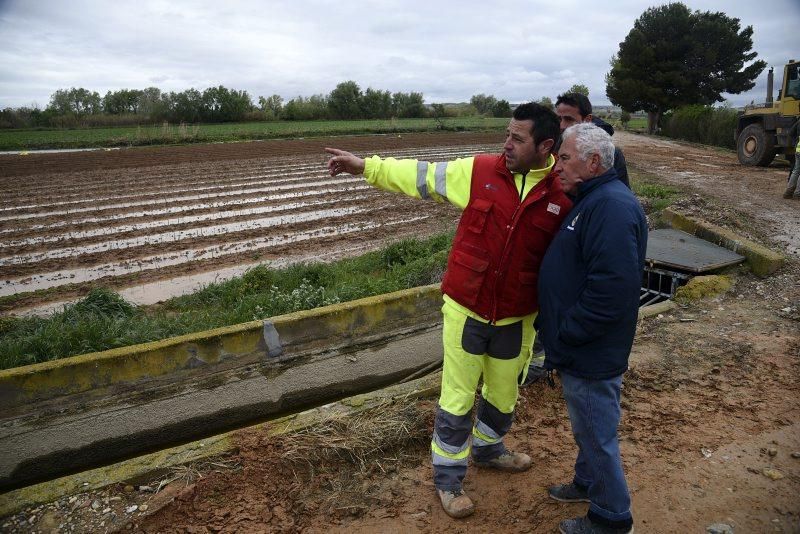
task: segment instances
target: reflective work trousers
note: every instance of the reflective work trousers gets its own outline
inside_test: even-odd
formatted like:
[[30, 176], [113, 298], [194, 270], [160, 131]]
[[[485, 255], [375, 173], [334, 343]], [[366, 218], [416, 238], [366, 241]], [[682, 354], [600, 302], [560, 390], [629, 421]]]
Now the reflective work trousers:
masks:
[[[504, 453], [503, 437], [510, 428], [517, 399], [519, 385], [525, 377], [530, 359], [534, 336], [533, 321], [535, 315], [530, 315], [515, 323], [500, 326], [483, 323], [469, 317], [446, 303], [442, 309], [444, 318], [443, 329], [444, 357], [441, 390], [431, 447], [435, 487], [444, 490], [459, 490], [466, 472], [470, 451], [476, 461], [487, 461]], [[474, 426], [472, 422], [472, 410], [478, 385], [482, 376], [483, 383]]]

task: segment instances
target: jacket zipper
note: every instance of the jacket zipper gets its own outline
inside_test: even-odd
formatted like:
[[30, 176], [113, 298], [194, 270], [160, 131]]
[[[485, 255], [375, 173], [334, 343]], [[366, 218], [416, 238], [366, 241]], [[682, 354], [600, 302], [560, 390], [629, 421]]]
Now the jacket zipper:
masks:
[[[508, 232], [506, 240], [498, 267], [502, 266], [504, 258], [507, 256], [510, 241], [516, 225], [517, 215], [522, 207], [524, 190], [527, 173], [522, 175], [522, 185], [520, 195], [520, 201], [514, 212], [510, 223], [508, 226]], [[489, 324], [494, 325], [496, 321], [497, 297], [496, 292], [500, 271], [499, 268], [496, 273], [492, 293], [492, 308], [491, 315], [489, 319]], [[532, 204], [541, 198], [537, 198], [528, 203], [528, 205]], [[541, 195], [542, 199], [545, 195]]]

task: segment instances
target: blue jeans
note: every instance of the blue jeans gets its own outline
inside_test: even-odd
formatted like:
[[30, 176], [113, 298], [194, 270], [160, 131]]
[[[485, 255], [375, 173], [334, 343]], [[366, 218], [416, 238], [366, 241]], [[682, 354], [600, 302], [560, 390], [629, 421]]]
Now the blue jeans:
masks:
[[590, 501], [589, 517], [610, 524], [621, 522], [627, 523], [631, 522], [630, 496], [623, 471], [617, 434], [621, 414], [620, 395], [622, 376], [601, 380], [588, 380], [560, 373], [560, 377], [574, 437], [579, 450], [575, 466], [574, 484], [587, 488]]

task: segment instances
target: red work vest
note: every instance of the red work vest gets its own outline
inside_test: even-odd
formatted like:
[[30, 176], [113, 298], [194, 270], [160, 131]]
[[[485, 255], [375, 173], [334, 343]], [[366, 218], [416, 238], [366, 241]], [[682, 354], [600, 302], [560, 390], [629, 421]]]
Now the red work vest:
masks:
[[442, 285], [442, 291], [457, 302], [487, 320], [492, 322], [509, 317], [523, 316], [538, 310], [537, 284], [539, 267], [545, 252], [572, 204], [563, 192], [556, 172], [551, 172], [530, 191], [522, 203], [513, 176], [507, 169], [504, 156], [483, 155], [475, 157], [471, 180], [470, 199], [459, 222]]

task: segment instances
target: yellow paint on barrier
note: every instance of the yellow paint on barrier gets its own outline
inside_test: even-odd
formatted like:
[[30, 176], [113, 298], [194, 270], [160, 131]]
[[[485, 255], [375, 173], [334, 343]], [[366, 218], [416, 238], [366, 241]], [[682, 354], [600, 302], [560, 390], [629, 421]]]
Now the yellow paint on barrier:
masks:
[[[252, 321], [239, 324], [147, 343], [0, 371], [0, 404], [10, 410], [34, 402], [64, 395], [88, 392], [102, 394], [102, 389], [117, 384], [130, 383], [187, 372], [196, 367], [214, 366], [224, 360], [242, 360], [242, 365], [257, 361], [257, 354], [263, 352], [263, 321]], [[437, 284], [284, 315], [272, 319], [283, 344], [330, 343], [336, 338], [345, 340], [372, 335], [384, 328], [396, 328], [399, 318], [406, 318], [411, 325], [421, 309], [439, 310], [440, 294]]]

